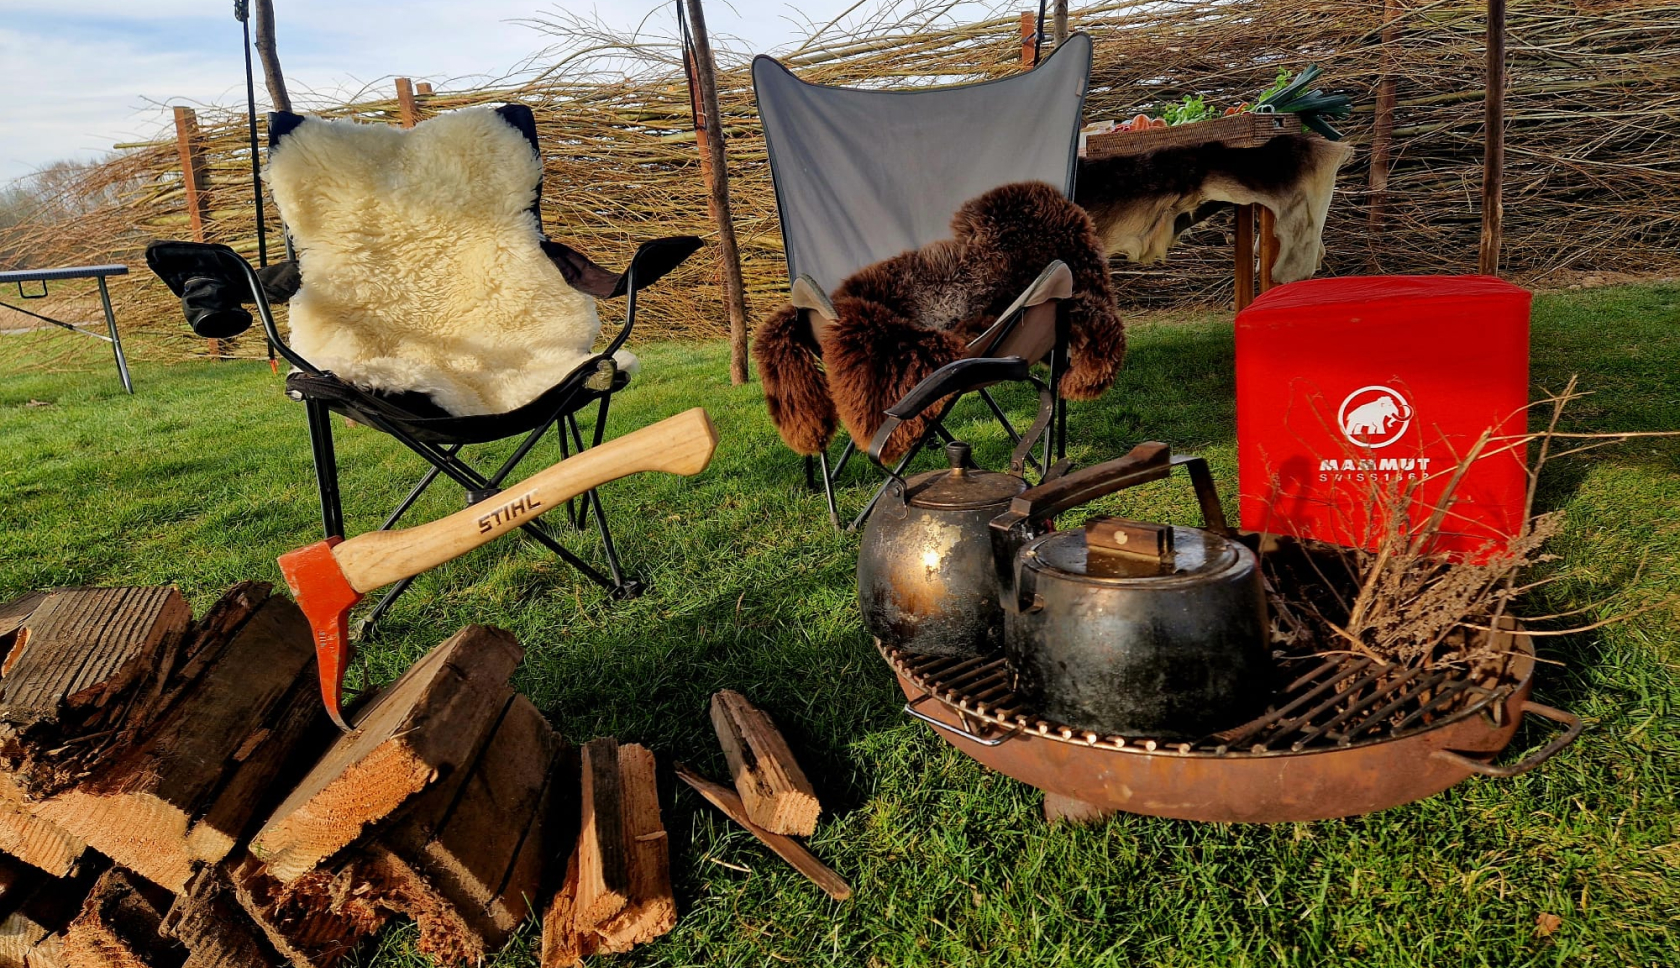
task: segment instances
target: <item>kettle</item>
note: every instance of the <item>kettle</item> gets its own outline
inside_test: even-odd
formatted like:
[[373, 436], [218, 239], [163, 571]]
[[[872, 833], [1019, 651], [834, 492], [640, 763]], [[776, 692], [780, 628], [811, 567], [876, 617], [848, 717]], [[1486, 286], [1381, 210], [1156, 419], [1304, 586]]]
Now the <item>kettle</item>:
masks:
[[[1045, 717], [1085, 731], [1169, 739], [1193, 739], [1252, 718], [1272, 692], [1264, 585], [1255, 553], [1232, 536], [1203, 458], [1173, 458], [1165, 444], [1146, 443], [1124, 456], [1020, 493], [991, 524], [1004, 611], [1004, 646], [1016, 675], [1015, 689]], [[1188, 466], [1207, 529], [1198, 529], [1099, 517], [1077, 530], [1052, 530], [1045, 522], [1082, 504], [1130, 486], [1167, 477], [1175, 463]]]
[[857, 572], [858, 598], [865, 626], [884, 643], [914, 654], [971, 657], [997, 652], [1002, 646], [1003, 615], [989, 524], [1029, 487], [1022, 474], [1028, 452], [1050, 423], [1054, 402], [1045, 384], [1030, 375], [1028, 363], [1018, 358], [982, 358], [952, 363], [924, 381], [887, 413], [887, 419], [869, 445], [868, 456], [879, 465], [881, 452], [900, 423], [940, 398], [1006, 380], [1029, 381], [1040, 390], [1039, 416], [1013, 449], [1009, 474], [974, 468], [969, 445], [956, 440], [946, 446], [949, 467], [904, 479], [893, 472], [867, 524], [860, 547]]

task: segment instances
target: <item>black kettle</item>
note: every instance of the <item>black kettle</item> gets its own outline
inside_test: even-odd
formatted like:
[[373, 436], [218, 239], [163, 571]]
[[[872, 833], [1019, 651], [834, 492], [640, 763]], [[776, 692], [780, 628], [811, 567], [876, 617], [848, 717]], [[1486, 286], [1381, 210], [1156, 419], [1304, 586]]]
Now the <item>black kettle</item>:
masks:
[[[1193, 739], [1252, 718], [1270, 695], [1271, 675], [1263, 583], [1255, 554], [1231, 535], [1204, 459], [1172, 457], [1166, 445], [1147, 442], [1122, 457], [1023, 492], [991, 524], [1004, 610], [1004, 644], [1016, 675], [1015, 689], [1045, 717], [1084, 731], [1166, 739]], [[1207, 529], [1197, 529], [1098, 517], [1079, 530], [1051, 530], [1044, 522], [1095, 499], [1130, 486], [1167, 477], [1175, 463], [1189, 468]]]
[[868, 522], [860, 547], [857, 574], [859, 603], [865, 626], [882, 642], [919, 655], [975, 656], [998, 651], [1002, 644], [1003, 616], [989, 524], [1029, 487], [1022, 474], [1029, 451], [1051, 420], [1053, 400], [1046, 386], [1030, 375], [1028, 364], [1019, 358], [965, 360], [949, 365], [920, 384], [892, 409], [867, 449], [870, 458], [880, 465], [880, 454], [903, 419], [939, 398], [1007, 380], [1032, 382], [1040, 392], [1040, 413], [1014, 449], [1008, 474], [973, 467], [969, 445], [954, 441], [945, 448], [950, 467], [904, 479], [893, 473]]

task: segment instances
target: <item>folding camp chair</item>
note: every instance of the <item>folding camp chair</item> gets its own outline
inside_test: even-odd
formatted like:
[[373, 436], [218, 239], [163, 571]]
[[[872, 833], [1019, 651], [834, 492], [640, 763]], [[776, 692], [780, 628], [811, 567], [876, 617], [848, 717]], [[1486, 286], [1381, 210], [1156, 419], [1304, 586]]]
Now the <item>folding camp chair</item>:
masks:
[[[858, 269], [948, 236], [951, 216], [964, 202], [1004, 184], [1042, 180], [1072, 197], [1077, 164], [1077, 141], [1092, 59], [1090, 37], [1074, 33], [1034, 70], [998, 80], [929, 90], [883, 91], [823, 86], [803, 82], [776, 60], [762, 55], [753, 62], [753, 80], [765, 134], [783, 234], [793, 302], [816, 333], [835, 318], [826, 295]], [[1067, 327], [1058, 320], [1057, 302], [1071, 295], [1071, 275], [1059, 263], [1051, 265], [969, 349], [969, 358], [1015, 356], [1049, 365], [1055, 415], [1045, 441], [1041, 468], [1066, 453], [1066, 411], [1058, 383], [1067, 358]], [[827, 452], [806, 459], [807, 484], [815, 488], [819, 474], [832, 521], [840, 523], [833, 485], [859, 447], [848, 439], [833, 462]], [[1021, 437], [991, 394], [982, 387], [975, 390], [1015, 443]], [[895, 469], [900, 474], [925, 442], [950, 435], [938, 418]], [[850, 526], [859, 527], [874, 506], [874, 498]], [[926, 401], [946, 413], [955, 402]]]
[[[288, 394], [305, 406], [319, 493], [323, 527], [327, 538], [345, 535], [330, 412], [336, 412], [394, 437], [432, 465], [380, 526], [381, 531], [392, 528], [441, 474], [462, 486], [469, 506], [494, 496], [517, 466], [553, 427], [562, 458], [603, 441], [612, 396], [629, 384], [630, 376], [616, 366], [613, 356], [628, 340], [635, 322], [638, 294], [699, 249], [697, 237], [674, 237], [642, 244], [625, 272], [615, 279], [564, 246], [544, 240], [542, 249], [558, 261], [571, 260], [566, 275], [582, 274], [600, 297], [627, 297], [624, 323], [607, 345], [571, 370], [562, 380], [526, 404], [504, 413], [453, 416], [425, 394], [371, 391], [342, 380], [306, 359], [280, 337], [269, 302], [276, 284], [272, 268], [260, 274], [228, 246], [159, 241], [148, 248], [148, 263], [178, 296], [186, 293], [191, 318], [192, 292], [218, 287], [240, 295], [238, 301], [253, 302], [270, 343], [294, 368], [286, 380]], [[605, 574], [562, 545], [543, 519], [523, 525], [524, 532], [617, 599], [634, 598], [646, 589], [642, 582], [625, 576], [599, 493], [590, 490], [566, 509], [567, 521], [581, 530], [592, 522], [601, 537], [607, 570]], [[511, 455], [489, 473], [476, 469], [463, 458], [463, 447], [524, 436]], [[534, 120], [528, 107], [507, 104], [496, 111], [539, 151]], [[270, 114], [270, 149], [305, 120], [300, 116], [279, 112]], [[361, 624], [365, 635], [409, 586], [411, 579], [394, 585]], [[585, 436], [578, 415], [593, 406], [596, 414], [591, 432]], [[535, 203], [530, 210], [541, 228], [541, 215]]]

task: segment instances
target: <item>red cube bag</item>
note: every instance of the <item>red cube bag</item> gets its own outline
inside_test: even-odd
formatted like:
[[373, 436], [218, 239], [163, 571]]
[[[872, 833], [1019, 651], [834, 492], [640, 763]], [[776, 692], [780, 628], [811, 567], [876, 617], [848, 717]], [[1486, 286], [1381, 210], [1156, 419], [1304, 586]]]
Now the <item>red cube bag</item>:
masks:
[[[1252, 530], [1374, 548], [1386, 523], [1373, 513], [1385, 488], [1409, 480], [1422, 480], [1410, 513], [1415, 526], [1437, 506], [1454, 467], [1486, 429], [1511, 438], [1526, 431], [1530, 292], [1493, 277], [1389, 276], [1308, 280], [1269, 290], [1238, 315], [1236, 323], [1237, 399], [1241, 526]], [[1470, 469], [1458, 486], [1435, 550], [1469, 552], [1520, 530], [1526, 487], [1526, 447], [1495, 441]]]

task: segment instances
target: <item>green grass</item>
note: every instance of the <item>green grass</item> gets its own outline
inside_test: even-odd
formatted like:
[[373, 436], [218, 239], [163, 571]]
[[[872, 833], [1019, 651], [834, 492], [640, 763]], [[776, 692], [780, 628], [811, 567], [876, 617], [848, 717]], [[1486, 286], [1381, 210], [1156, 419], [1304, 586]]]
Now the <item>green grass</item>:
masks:
[[[1545, 639], [1536, 698], [1583, 715], [1586, 735], [1542, 769], [1516, 780], [1471, 780], [1433, 799], [1360, 819], [1270, 826], [1200, 824], [1125, 816], [1085, 829], [1047, 828], [1036, 791], [979, 767], [900, 714], [901, 698], [859, 624], [852, 595], [856, 538], [835, 533], [765, 418], [758, 386], [729, 387], [722, 344], [643, 346], [644, 374], [614, 409], [618, 432], [702, 403], [723, 433], [715, 465], [698, 479], [642, 477], [605, 488], [623, 556], [654, 590], [638, 601], [614, 605], [536, 548], [505, 540], [422, 577], [365, 654], [365, 675], [385, 681], [467, 621], [512, 629], [529, 650], [516, 681], [573, 742], [609, 733], [721, 777], [725, 769], [705, 713], [711, 692], [739, 688], [782, 723], [829, 809], [811, 848], [856, 886], [852, 902], [833, 903], [684, 788], [666, 806], [682, 920], [669, 937], [606, 963], [645, 965], [1067, 965], [1671, 966], [1680, 950], [1680, 694], [1673, 610], [1576, 636]], [[319, 535], [303, 414], [262, 364], [137, 365], [130, 399], [91, 340], [77, 372], [42, 374], [20, 364], [66, 334], [0, 337], [0, 600], [34, 587], [79, 583], [178, 583], [199, 610], [237, 578], [279, 581], [274, 556]], [[1629, 287], [1539, 298], [1533, 327], [1535, 385], [1559, 388], [1573, 372], [1597, 395], [1572, 411], [1573, 426], [1609, 430], [1680, 428], [1680, 287]], [[1554, 467], [1541, 499], [1571, 516], [1557, 550], [1582, 574], [1530, 607], [1550, 612], [1633, 584], [1622, 602], [1675, 590], [1680, 567], [1680, 446], [1645, 442]], [[1232, 354], [1228, 316], [1135, 325], [1122, 381], [1104, 401], [1072, 407], [1076, 453], [1095, 460], [1152, 437], [1208, 455], [1228, 494], [1235, 489]], [[376, 432], [338, 428], [350, 531], [373, 527], [419, 471], [418, 461]], [[1110, 502], [1131, 513], [1192, 523], [1195, 506], [1183, 482], [1162, 482]], [[405, 928], [390, 931], [363, 965], [419, 964]], [[983, 462], [1002, 456], [1002, 437], [971, 413], [956, 429], [975, 438]], [[421, 505], [427, 517], [459, 508], [459, 492], [440, 488]], [[532, 964], [529, 928], [496, 963]], [[1563, 917], [1562, 929], [1543, 939], [1533, 929], [1542, 911]], [[1532, 750], [1551, 734], [1529, 723], [1516, 744]], [[859, 484], [843, 494], [854, 509], [866, 493]]]

